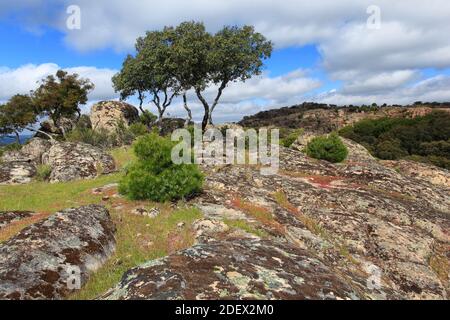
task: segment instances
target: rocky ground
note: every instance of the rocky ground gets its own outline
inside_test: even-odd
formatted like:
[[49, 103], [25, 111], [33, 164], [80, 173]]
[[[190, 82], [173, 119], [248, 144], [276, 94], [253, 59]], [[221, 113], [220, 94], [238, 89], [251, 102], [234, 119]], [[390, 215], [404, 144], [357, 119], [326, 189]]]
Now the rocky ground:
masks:
[[[107, 176], [100, 175], [114, 172], [126, 163], [115, 160], [106, 152], [83, 143], [51, 142], [35, 137], [20, 151], [4, 153], [0, 168], [0, 193], [16, 199], [11, 185], [32, 183], [40, 166], [47, 165], [51, 170], [50, 181], [56, 183], [51, 190], [64, 186], [67, 190], [58, 194], [63, 199], [33, 199], [30, 203], [46, 210], [23, 206], [23, 194], [17, 201], [25, 211], [18, 211], [15, 202], [9, 199], [0, 216], [0, 299], [65, 299], [80, 291], [67, 288], [68, 266], [80, 269], [80, 285], [89, 288], [102, 284], [101, 289], [92, 290], [87, 296], [102, 299], [449, 299], [450, 223], [450, 175], [448, 171], [429, 165], [406, 161], [380, 161], [372, 157], [365, 148], [349, 140], [343, 139], [349, 150], [348, 159], [340, 165], [308, 158], [301, 150], [317, 132], [302, 135], [290, 149], [280, 148], [280, 169], [274, 175], [264, 175], [259, 165], [240, 165], [202, 166], [206, 179], [203, 193], [183, 202], [164, 205], [129, 201], [118, 194], [117, 185], [122, 172]], [[78, 179], [94, 179], [91, 187], [78, 183]], [[313, 122], [305, 111], [303, 115], [313, 127], [324, 121]], [[332, 123], [332, 127], [355, 120], [349, 116], [344, 122]], [[430, 110], [414, 109], [411, 117]], [[110, 112], [108, 105], [97, 112]]]
[[407, 299], [447, 299], [449, 291], [450, 199], [449, 186], [439, 186], [419, 177], [413, 177], [385, 166], [374, 159], [359, 145], [346, 141], [351, 153], [349, 160], [341, 166], [310, 159], [296, 150], [281, 149], [281, 170], [274, 176], [262, 176], [259, 167], [229, 166], [207, 170], [207, 185], [203, 194], [191, 202], [203, 211], [204, 218], [193, 223], [199, 245], [160, 260], [150, 262], [127, 272], [118, 286], [107, 293], [103, 298], [118, 299], [255, 298]]

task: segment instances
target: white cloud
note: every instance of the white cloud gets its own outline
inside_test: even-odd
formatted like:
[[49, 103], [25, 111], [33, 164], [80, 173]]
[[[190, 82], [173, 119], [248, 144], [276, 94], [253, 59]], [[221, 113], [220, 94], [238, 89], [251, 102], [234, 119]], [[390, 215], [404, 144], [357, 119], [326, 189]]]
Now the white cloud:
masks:
[[[26, 8], [40, 14], [29, 15], [25, 24], [28, 28], [41, 25], [57, 26], [65, 35], [65, 41], [69, 46], [81, 51], [109, 48], [125, 51], [132, 50], [136, 38], [144, 34], [145, 30], [159, 29], [168, 24], [174, 25], [186, 20], [203, 20], [210, 31], [217, 30], [226, 24], [251, 24], [273, 41], [278, 48], [312, 44], [317, 46], [322, 60], [318, 68], [339, 84], [334, 91], [315, 96], [316, 100], [337, 104], [382, 103], [408, 103], [417, 100], [450, 100], [449, 77], [443, 75], [424, 80], [421, 71], [425, 68], [441, 70], [450, 68], [450, 25], [447, 20], [450, 15], [450, 0], [420, 0], [318, 0], [314, 1], [300, 0], [275, 1], [271, 0], [167, 0], [163, 1], [145, 0], [78, 0], [82, 15], [82, 29], [72, 31], [65, 28], [65, 6], [74, 4], [72, 0], [24, 0], [0, 4], [0, 16]], [[260, 108], [300, 102], [315, 93], [322, 82], [302, 70], [288, 75], [272, 78], [267, 75], [252, 79], [244, 84], [233, 84], [226, 90], [218, 112], [225, 118], [230, 118], [232, 113], [242, 114]], [[52, 73], [58, 66], [48, 64], [39, 66], [26, 66], [13, 70], [0, 70], [0, 100], [21, 90], [28, 91], [49, 69]], [[87, 74], [98, 86], [92, 97], [98, 99], [115, 97], [110, 86], [109, 79], [114, 70], [90, 68], [85, 67], [79, 70], [80, 75]], [[374, 3], [381, 8], [381, 28], [377, 30], [367, 29], [366, 22], [368, 15], [365, 9]], [[172, 112], [185, 114], [178, 100]], [[214, 93], [213, 87], [206, 93], [210, 101]], [[201, 113], [201, 106], [195, 103], [194, 107]]]
[[356, 105], [376, 103], [380, 105], [384, 103], [391, 104], [399, 104], [403, 105], [410, 104], [416, 101], [436, 102], [450, 101], [450, 76], [439, 75], [437, 76], [425, 79], [411, 85], [394, 88], [388, 92], [378, 93], [373, 93], [369, 91], [359, 93], [348, 93], [337, 90], [330, 91], [316, 96], [314, 100], [318, 102], [341, 105], [347, 105], [351, 104]]
[[[57, 64], [51, 63], [46, 63], [40, 65], [28, 64], [15, 69], [5, 68], [7, 67], [0, 68], [0, 101], [8, 100], [12, 96], [16, 94], [26, 94], [37, 88], [39, 81], [49, 75], [56, 74], [57, 69], [61, 69]], [[117, 97], [112, 87], [111, 78], [117, 71], [110, 69], [101, 69], [93, 67], [80, 67], [70, 68], [64, 69], [70, 73], [77, 73], [82, 78], [89, 78], [95, 85], [94, 91], [90, 94], [89, 99], [94, 100], [113, 99]]]

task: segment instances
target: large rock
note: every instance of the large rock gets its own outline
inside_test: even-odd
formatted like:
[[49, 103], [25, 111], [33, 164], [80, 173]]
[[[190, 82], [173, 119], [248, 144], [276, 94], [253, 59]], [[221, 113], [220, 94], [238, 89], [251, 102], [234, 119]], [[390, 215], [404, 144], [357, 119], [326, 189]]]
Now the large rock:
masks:
[[36, 166], [29, 162], [2, 162], [0, 165], [0, 184], [23, 184], [31, 182], [36, 173]]
[[0, 246], [0, 299], [62, 299], [87, 282], [89, 275], [101, 266], [115, 250], [115, 227], [106, 208], [100, 206], [92, 205], [73, 209], [68, 209], [57, 213], [45, 220], [28, 227]]
[[62, 182], [80, 179], [85, 179], [94, 178], [99, 175], [111, 173], [115, 171], [115, 165], [114, 160], [111, 155], [100, 149], [91, 145], [82, 143], [60, 142], [55, 142], [52, 146], [42, 157], [43, 164], [49, 165], [52, 170], [50, 177], [50, 182]]
[[47, 140], [40, 138], [35, 137], [28, 141], [20, 150], [12, 151], [5, 152], [1, 159], [3, 163], [4, 162], [31, 162], [37, 165], [42, 163], [42, 156], [45, 152], [49, 150], [52, 144]]
[[95, 130], [99, 130], [103, 129], [109, 132], [115, 132], [120, 122], [127, 126], [139, 120], [139, 114], [138, 109], [128, 103], [116, 101], [102, 101], [92, 106], [91, 111], [90, 117], [92, 126]]
[[101, 299], [154, 299], [158, 300], [165, 299], [181, 300], [186, 299], [206, 299], [210, 300], [223, 299], [360, 299], [364, 297], [363, 291], [350, 281], [325, 265], [318, 259], [305, 250], [299, 249], [287, 244], [261, 240], [240, 240], [238, 241], [225, 241], [199, 245], [161, 259], [149, 262], [126, 273], [117, 287], [105, 294]]

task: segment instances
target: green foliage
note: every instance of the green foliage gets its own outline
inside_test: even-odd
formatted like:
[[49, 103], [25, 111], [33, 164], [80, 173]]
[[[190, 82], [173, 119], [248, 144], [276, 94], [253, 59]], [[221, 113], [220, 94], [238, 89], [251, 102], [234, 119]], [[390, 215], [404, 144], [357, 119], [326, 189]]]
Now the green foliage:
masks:
[[[245, 81], [253, 76], [261, 73], [264, 59], [270, 58], [272, 50], [272, 43], [261, 34], [256, 32], [252, 26], [229, 26], [225, 27], [214, 35], [207, 32], [203, 23], [191, 21], [182, 23], [175, 28], [170, 26], [166, 27], [162, 30], [147, 32], [145, 36], [136, 39], [136, 56], [128, 55], [123, 64], [121, 71], [113, 77], [113, 83], [116, 91], [120, 92], [121, 98], [124, 99], [137, 94], [140, 101], [141, 111], [145, 96], [149, 97], [158, 110], [159, 119], [161, 119], [166, 109], [171, 103], [174, 97], [181, 94], [185, 97], [185, 92], [193, 88], [205, 109], [203, 130], [211, 119], [211, 115], [219, 101], [223, 91], [229, 83], [237, 81]], [[204, 90], [211, 85], [217, 85], [219, 89], [216, 97], [211, 105], [203, 97]]]
[[318, 159], [324, 160], [335, 163], [341, 162], [345, 160], [348, 154], [348, 150], [339, 137], [335, 132], [327, 136], [322, 136], [313, 138], [308, 144], [306, 150], [308, 156]]
[[57, 126], [60, 119], [64, 117], [67, 118], [72, 118], [76, 115], [81, 116], [80, 105], [86, 104], [88, 100], [88, 93], [94, 89], [94, 85], [87, 79], [80, 79], [77, 74], [69, 74], [62, 70], [58, 70], [55, 76], [51, 75], [44, 79], [41, 84], [32, 94], [34, 104], [37, 108], [38, 113], [41, 115], [50, 117]]
[[288, 134], [283, 137], [280, 138], [280, 145], [281, 145], [289, 149], [298, 138], [299, 136], [303, 134], [304, 130], [302, 129], [297, 129], [290, 131]]
[[37, 119], [37, 115], [31, 98], [27, 95], [15, 95], [5, 104], [0, 106], [0, 135], [4, 135], [15, 134], [17, 138], [17, 143], [20, 143], [19, 134], [25, 129], [29, 126], [35, 123]]
[[139, 137], [149, 133], [148, 127], [145, 124], [141, 123], [133, 123], [135, 124], [131, 124], [128, 129], [134, 137]]
[[339, 133], [345, 137], [353, 140], [363, 145], [375, 156], [379, 158], [388, 160], [409, 159], [427, 163], [431, 163], [444, 168], [450, 168], [450, 113], [439, 111], [435, 111], [427, 115], [413, 119], [397, 118], [386, 118], [373, 120], [367, 119], [342, 129]]
[[193, 164], [181, 164], [177, 165], [172, 162], [171, 156], [171, 152], [176, 143], [167, 138], [161, 137], [154, 133], [139, 138], [133, 148], [138, 160], [128, 167], [126, 176], [121, 180], [119, 191], [134, 200], [143, 200], [145, 199], [159, 202], [163, 202], [185, 198], [201, 190], [203, 181], [203, 177], [197, 166]]
[[133, 124], [128, 127], [122, 122], [119, 123], [115, 132], [110, 132], [104, 129], [97, 129], [95, 130], [89, 127], [86, 127], [84, 123], [78, 122], [77, 126], [73, 130], [66, 134], [66, 140], [73, 142], [81, 142], [105, 149], [126, 145], [131, 145], [134, 140], [138, 137], [148, 133], [148, 129], [143, 123], [137, 123]]
[[140, 116], [140, 122], [149, 127], [153, 124], [154, 124], [157, 119], [157, 116], [147, 110], [144, 110]]
[[48, 165], [38, 165], [36, 169], [37, 169], [36, 180], [42, 182], [47, 181], [50, 177], [52, 170], [52, 168]]

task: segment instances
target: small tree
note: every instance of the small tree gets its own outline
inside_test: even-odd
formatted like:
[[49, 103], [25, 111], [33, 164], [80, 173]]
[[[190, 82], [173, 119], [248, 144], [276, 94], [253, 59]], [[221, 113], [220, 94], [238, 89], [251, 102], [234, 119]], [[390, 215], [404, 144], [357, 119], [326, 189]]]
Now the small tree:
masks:
[[0, 134], [3, 135], [15, 134], [17, 143], [20, 144], [20, 133], [31, 125], [37, 121], [37, 117], [35, 109], [33, 105], [32, 100], [29, 95], [15, 95], [5, 104], [0, 106]]
[[[265, 38], [262, 34], [255, 32], [254, 27], [250, 26], [239, 27], [234, 26], [224, 28], [213, 36], [210, 43], [211, 47], [206, 56], [206, 61], [203, 62], [204, 66], [200, 66], [200, 70], [204, 77], [195, 83], [194, 87], [197, 96], [203, 105], [205, 112], [202, 124], [203, 131], [208, 124], [212, 124], [212, 115], [222, 95], [225, 88], [232, 82], [240, 81], [244, 82], [253, 76], [261, 74], [263, 64], [263, 60], [270, 57], [273, 47], [272, 43]], [[207, 101], [203, 95], [203, 91], [211, 84], [218, 85], [218, 90], [215, 98], [211, 105]], [[204, 58], [202, 53], [200, 59]]]
[[204, 23], [192, 22], [184, 22], [175, 28], [166, 28], [166, 32], [172, 32], [172, 36], [173, 42], [169, 64], [180, 91], [182, 92], [183, 101], [183, 105], [188, 115], [186, 125], [192, 120], [192, 113], [187, 102], [187, 92], [192, 89], [197, 87], [203, 90], [206, 88], [206, 80], [208, 73], [208, 68], [206, 64], [208, 54], [212, 46], [212, 36], [206, 32]]
[[324, 160], [335, 163], [341, 162], [345, 160], [348, 154], [348, 150], [340, 138], [336, 133], [333, 133], [328, 136], [321, 136], [313, 138], [308, 144], [306, 149], [307, 155], [313, 158]]
[[121, 71], [115, 75], [112, 79], [113, 84], [115, 91], [120, 93], [121, 100], [125, 100], [131, 96], [137, 94], [140, 102], [139, 108], [143, 114], [144, 112], [143, 105], [145, 98], [145, 92], [147, 89], [146, 84], [147, 86], [146, 75], [142, 69], [143, 65], [142, 62], [130, 55], [129, 54], [123, 63]]
[[81, 116], [81, 112], [80, 105], [86, 104], [88, 100], [88, 95], [94, 88], [94, 84], [87, 79], [80, 79], [77, 74], [69, 74], [62, 70], [57, 70], [56, 77], [51, 75], [44, 79], [38, 89], [31, 93], [34, 103], [37, 108], [38, 113], [49, 117], [65, 136], [64, 128], [60, 124], [61, 117], [71, 118], [78, 114], [78, 120]]
[[166, 28], [162, 31], [157, 31], [147, 32], [146, 36], [138, 39], [136, 44], [137, 56], [143, 63], [143, 71], [147, 76], [147, 89], [150, 93], [152, 97], [152, 101], [158, 111], [159, 121], [160, 123], [168, 106], [170, 106], [173, 100], [179, 93], [179, 89], [173, 75], [173, 72], [170, 63], [170, 59], [173, 41], [171, 28]]
[[120, 181], [119, 191], [133, 200], [150, 200], [159, 202], [163, 202], [182, 199], [201, 191], [203, 182], [203, 176], [196, 164], [174, 164], [171, 157], [172, 149], [177, 143], [153, 133], [139, 138], [134, 146], [134, 153], [136, 154], [137, 160], [127, 168], [126, 176]]

